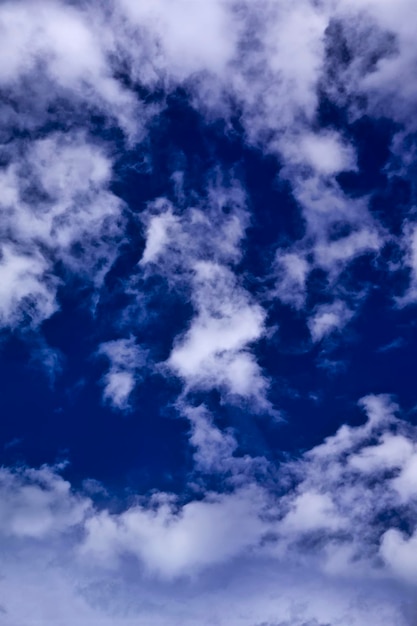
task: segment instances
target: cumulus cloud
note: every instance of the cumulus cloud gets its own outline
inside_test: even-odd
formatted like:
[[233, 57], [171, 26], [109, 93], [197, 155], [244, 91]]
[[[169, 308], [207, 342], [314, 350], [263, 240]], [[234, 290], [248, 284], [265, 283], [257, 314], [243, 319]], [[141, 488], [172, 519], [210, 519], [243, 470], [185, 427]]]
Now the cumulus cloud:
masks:
[[[149, 508], [133, 507], [121, 515], [113, 518], [106, 513], [96, 516], [87, 522], [87, 535], [81, 552], [89, 558], [93, 557], [104, 558], [104, 562], [107, 566], [125, 552], [137, 556], [147, 569], [163, 577], [192, 576], [201, 569], [220, 562], [225, 562], [257, 543], [266, 528], [260, 517], [261, 509], [266, 506], [266, 499], [262, 489], [255, 486], [251, 486], [229, 494], [206, 494], [203, 501], [193, 501], [182, 505], [180, 514], [175, 510], [176, 504], [174, 499], [160, 495], [155, 498], [155, 505], [151, 502]], [[239, 533], [235, 532], [239, 525]]]
[[11, 540], [28, 538], [40, 540], [64, 533], [81, 522], [84, 518], [89, 506], [88, 501], [72, 493], [70, 484], [61, 478], [56, 469], [45, 466], [39, 469], [30, 469], [10, 470], [3, 467], [0, 475], [2, 499], [0, 522], [2, 538], [10, 536]]
[[[94, 618], [106, 624], [154, 623], [159, 624], [193, 623], [200, 611], [202, 623], [249, 625], [256, 623], [280, 624], [333, 623], [362, 625], [368, 619], [377, 619], [380, 624], [412, 624], [413, 606], [409, 583], [416, 584], [414, 563], [411, 556], [416, 534], [412, 525], [408, 534], [401, 534], [392, 515], [401, 501], [404, 519], [415, 519], [415, 491], [404, 491], [401, 485], [416, 457], [416, 434], [414, 428], [396, 416], [397, 408], [388, 397], [369, 396], [361, 402], [368, 415], [364, 424], [355, 427], [343, 426], [338, 432], [294, 461], [284, 464], [269, 486], [258, 484], [254, 477], [224, 493], [207, 490], [202, 497], [181, 499], [173, 494], [157, 492], [148, 497], [140, 496], [120, 513], [105, 507], [97, 508], [87, 494], [73, 492], [56, 467], [14, 471], [3, 469], [0, 485], [2, 500], [0, 540], [4, 550], [2, 589], [8, 591], [1, 609], [11, 624], [56, 616], [66, 625], [79, 613], [82, 623]], [[205, 411], [193, 409], [189, 416], [197, 424], [194, 444], [207, 455], [213, 448], [212, 426]], [[34, 575], [40, 565], [46, 571], [43, 580], [54, 580], [51, 588], [65, 604], [65, 616]], [[217, 438], [214, 457], [226, 459], [234, 454], [233, 438]], [[23, 580], [28, 593], [26, 608], [15, 601]], [[11, 553], [22, 555], [11, 563]], [[219, 466], [210, 462], [212, 471], [217, 472]]]
[[267, 383], [253, 355], [249, 352], [250, 344], [260, 338], [263, 333], [265, 314], [259, 305], [252, 303], [249, 295], [239, 286], [230, 270], [212, 263], [202, 262], [195, 265], [194, 291], [197, 313], [185, 335], [177, 341], [169, 358], [167, 364], [182, 377], [190, 388], [223, 388], [232, 395], [255, 399], [260, 408], [267, 406], [264, 396]]
[[[112, 46], [112, 38], [104, 25], [103, 16], [87, 7], [73, 6], [66, 2], [53, 3], [48, 0], [33, 2], [3, 2], [0, 17], [1, 38], [3, 54], [7, 54], [9, 61], [2, 69], [0, 75], [0, 84], [11, 92], [20, 102], [19, 106], [23, 105], [28, 95], [22, 88], [25, 82], [30, 82], [30, 91], [41, 98], [38, 104], [53, 105], [60, 96], [73, 101], [75, 108], [81, 103], [93, 110], [100, 110], [110, 117], [114, 117], [126, 132], [139, 136], [132, 119], [137, 108], [134, 98], [114, 77], [109, 57]], [[48, 118], [47, 107], [46, 113], [35, 106], [35, 114], [32, 118]], [[24, 121], [31, 125], [31, 114], [26, 113], [20, 123]], [[28, 79], [37, 78], [38, 86]]]
[[68, 136], [58, 132], [13, 151], [8, 165], [1, 173], [4, 192], [0, 201], [2, 223], [0, 235], [2, 258], [1, 264], [2, 280], [2, 325], [14, 326], [27, 318], [35, 326], [52, 315], [59, 307], [56, 290], [65, 277], [56, 272], [56, 264], [61, 262], [66, 271], [80, 275], [98, 288], [117, 254], [117, 243], [122, 237], [123, 214], [121, 201], [108, 190], [111, 174], [111, 165], [103, 150], [83, 135]]
[[252, 345], [264, 335], [266, 314], [262, 308], [244, 287], [235, 274], [233, 268], [240, 259], [248, 217], [244, 204], [244, 195], [238, 187], [209, 187], [208, 201], [202, 206], [188, 208], [180, 213], [166, 199], [161, 199], [150, 205], [142, 218], [146, 227], [146, 244], [140, 263], [145, 277], [160, 275], [175, 289], [188, 292], [195, 311], [188, 329], [182, 335], [175, 338], [171, 353], [165, 364], [166, 370], [174, 373], [184, 381], [187, 391], [218, 389], [230, 397], [251, 400], [257, 410], [273, 410], [266, 397], [268, 383], [251, 349]]

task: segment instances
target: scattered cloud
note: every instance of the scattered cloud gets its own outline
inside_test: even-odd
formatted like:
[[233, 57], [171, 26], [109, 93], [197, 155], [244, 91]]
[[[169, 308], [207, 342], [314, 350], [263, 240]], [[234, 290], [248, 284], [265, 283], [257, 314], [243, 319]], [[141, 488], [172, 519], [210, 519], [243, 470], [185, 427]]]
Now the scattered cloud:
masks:
[[[297, 459], [283, 465], [273, 483], [261, 485], [253, 478], [223, 494], [208, 490], [200, 497], [181, 501], [177, 495], [157, 492], [149, 497], [140, 496], [121, 512], [95, 506], [88, 493], [75, 493], [59, 474], [60, 468], [23, 469], [16, 472], [3, 468], [1, 481], [2, 505], [0, 540], [4, 550], [2, 589], [8, 591], [4, 608], [11, 621], [39, 619], [49, 611], [67, 625], [79, 610], [81, 619], [100, 619], [107, 624], [152, 623], [159, 624], [192, 623], [198, 611], [204, 611], [205, 620], [246, 625], [255, 623], [288, 624], [322, 623], [361, 624], [379, 614], [380, 624], [411, 624], [412, 588], [417, 581], [411, 553], [415, 534], [398, 531], [393, 513], [401, 505], [404, 519], [415, 514], [415, 490], [410, 479], [417, 456], [415, 429], [394, 414], [399, 410], [388, 397], [370, 396], [361, 401], [367, 413], [367, 422], [356, 427], [342, 426], [335, 434]], [[218, 435], [204, 410], [193, 408], [188, 414], [192, 423], [197, 466], [217, 472], [236, 451], [232, 435]], [[43, 580], [55, 580], [51, 588], [64, 600], [65, 616], [49, 598], [45, 585], [35, 581], [35, 570], [41, 563], [45, 573]], [[28, 602], [18, 607], [16, 594], [23, 584], [28, 586]], [[12, 565], [9, 561], [12, 552], [20, 555]], [[30, 593], [40, 593], [35, 603]], [[29, 607], [35, 611], [29, 619]], [[140, 581], [140, 600], [137, 595]]]
[[103, 343], [99, 347], [97, 355], [107, 357], [110, 366], [109, 370], [104, 376], [102, 382], [104, 387], [103, 392], [103, 397], [106, 402], [110, 403], [113, 408], [121, 410], [129, 409], [129, 402], [130, 396], [134, 388], [141, 378], [141, 372], [146, 366], [147, 356], [147, 352], [136, 343], [135, 338], [131, 336], [132, 337], [114, 340]]
[[[415, 427], [398, 417], [399, 409], [389, 396], [370, 395], [361, 401], [368, 417], [362, 425], [344, 425], [318, 445], [286, 462], [242, 452], [238, 420], [233, 428], [213, 412], [209, 400], [219, 393], [219, 410], [242, 411], [248, 420], [260, 414], [279, 415], [271, 399], [272, 367], [259, 353], [280, 320], [271, 320], [268, 307], [278, 300], [311, 337], [310, 346], [342, 333], [369, 295], [364, 284], [376, 281], [398, 315], [417, 298], [417, 225], [411, 201], [395, 234], [373, 206], [379, 183], [361, 186], [373, 158], [364, 159], [355, 124], [371, 120], [391, 126], [385, 161], [377, 167], [380, 179], [413, 179], [416, 144], [414, 69], [417, 62], [412, 0], [305, 0], [213, 1], [160, 0], [150, 3], [116, 0], [105, 6], [93, 2], [5, 0], [0, 7], [0, 86], [0, 328], [33, 341], [33, 360], [43, 363], [53, 380], [66, 356], [46, 342], [45, 322], [59, 315], [74, 290], [89, 294], [84, 307], [98, 317], [100, 302], [117, 301], [111, 323], [98, 324], [93, 352], [107, 361], [101, 381], [104, 402], [120, 412], [134, 410], [134, 391], [149, 367], [168, 384], [175, 377], [179, 390], [172, 403], [188, 424], [191, 472], [184, 493], [153, 492], [103, 504], [109, 493], [92, 479], [79, 489], [63, 478], [64, 467], [0, 469], [0, 527], [2, 614], [11, 626], [37, 623], [135, 625], [220, 624], [247, 626], [412, 625], [417, 611], [413, 595], [417, 579], [416, 485], [417, 455]], [[296, 236], [278, 235], [271, 244], [259, 241], [261, 270], [251, 256], [260, 192], [252, 194], [244, 164], [247, 154], [271, 157], [277, 165], [276, 189], [287, 189], [300, 228]], [[198, 158], [156, 147], [155, 128], [167, 122], [166, 112], [180, 93], [200, 125], [214, 133], [220, 124], [231, 155], [237, 134], [236, 158], [202, 150]], [[136, 152], [146, 153], [147, 170], [154, 175], [161, 158], [163, 184], [130, 183], [131, 207], [120, 190], [125, 155], [134, 160]], [[173, 297], [180, 300], [189, 313], [164, 331], [164, 354], [156, 364], [150, 342]], [[401, 298], [391, 285], [401, 272]], [[185, 132], [174, 114], [172, 123], [180, 135]], [[395, 264], [383, 256], [391, 245]], [[402, 347], [394, 341], [379, 351]], [[279, 205], [266, 208], [271, 213], [285, 210]], [[199, 185], [192, 179], [199, 167]]]
[[321, 340], [325, 337], [336, 331], [340, 332], [353, 316], [353, 312], [349, 310], [344, 302], [340, 301], [336, 301], [330, 304], [322, 305], [318, 306], [314, 314], [310, 319], [308, 323], [311, 335], [314, 342], [317, 342]]

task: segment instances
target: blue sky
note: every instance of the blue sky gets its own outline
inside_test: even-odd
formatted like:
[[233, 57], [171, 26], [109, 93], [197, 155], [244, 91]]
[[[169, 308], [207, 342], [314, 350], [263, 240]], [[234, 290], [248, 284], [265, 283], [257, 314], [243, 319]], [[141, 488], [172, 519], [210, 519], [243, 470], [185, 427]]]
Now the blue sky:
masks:
[[0, 5], [0, 336], [0, 454], [0, 624], [7, 626], [91, 626], [365, 626], [417, 625], [417, 403], [415, 377], [417, 278], [416, 149], [415, 25], [412, 0], [146, 0], [77, 1], [7, 0]]

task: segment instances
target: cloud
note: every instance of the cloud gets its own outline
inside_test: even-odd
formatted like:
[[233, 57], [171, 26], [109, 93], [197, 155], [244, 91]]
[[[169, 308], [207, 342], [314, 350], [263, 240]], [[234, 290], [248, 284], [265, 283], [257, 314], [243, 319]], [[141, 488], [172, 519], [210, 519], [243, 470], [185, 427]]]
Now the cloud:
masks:
[[160, 0], [149, 5], [140, 5], [132, 0], [121, 0], [118, 4], [118, 9], [123, 12], [127, 20], [127, 29], [136, 35], [142, 32], [142, 41], [134, 40], [134, 48], [138, 48], [145, 60], [145, 66], [138, 67], [137, 58], [131, 54], [131, 63], [143, 82], [151, 82], [157, 78], [180, 82], [199, 72], [212, 72], [222, 75], [235, 53], [238, 33], [232, 11], [223, 0], [214, 0], [209, 6], [199, 7], [185, 0], [175, 0], [171, 2]]
[[[86, 558], [102, 558], [105, 566], [109, 566], [125, 552], [137, 556], [147, 569], [163, 577], [192, 576], [202, 568], [221, 562], [227, 561], [258, 542], [266, 527], [258, 515], [267, 502], [261, 488], [250, 486], [229, 494], [206, 494], [204, 500], [190, 502], [183, 505], [180, 514], [175, 510], [177, 506], [175, 499], [160, 495], [155, 498], [155, 505], [151, 500], [150, 507], [135, 506], [115, 518], [104, 513], [89, 520], [86, 525], [87, 537], [81, 549]], [[239, 524], [239, 533], [235, 532]]]
[[198, 480], [199, 475], [219, 475], [222, 481], [230, 487], [244, 484], [255, 475], [268, 474], [269, 464], [265, 457], [253, 457], [248, 454], [243, 456], [239, 454], [238, 433], [230, 428], [226, 430], [216, 425], [214, 417], [204, 405], [192, 406], [181, 399], [176, 406], [180, 414], [188, 419], [190, 423], [189, 445], [193, 448], [194, 474], [194, 479]]
[[165, 278], [172, 287], [180, 292], [189, 294], [195, 312], [186, 331], [174, 339], [173, 347], [162, 371], [174, 373], [183, 380], [187, 391], [218, 389], [227, 395], [230, 400], [240, 398], [250, 401], [255, 410], [273, 410], [266, 397], [268, 383], [250, 347], [265, 334], [265, 312], [239, 281], [234, 272], [234, 266], [241, 258], [245, 232], [248, 223], [243, 194], [237, 186], [225, 187], [209, 186], [208, 202], [176, 212], [171, 202], [162, 198], [151, 204], [141, 218], [146, 226], [146, 242], [140, 265], [146, 278], [157, 275]]
[[[222, 493], [206, 490], [185, 498], [162, 492], [137, 497], [121, 511], [94, 505], [90, 495], [74, 492], [55, 468], [2, 470], [0, 484], [1, 495], [0, 540], [4, 554], [0, 587], [6, 592], [2, 610], [11, 624], [59, 618], [65, 626], [78, 614], [82, 624], [95, 619], [112, 626], [136, 623], [168, 625], [194, 623], [198, 614], [203, 623], [234, 624], [244, 626], [255, 624], [354, 624], [361, 626], [369, 619], [378, 619], [378, 623], [408, 626], [413, 623], [412, 587], [417, 582], [411, 554], [415, 540], [413, 527], [408, 534], [401, 534], [392, 515], [401, 501], [404, 519], [415, 519], [415, 492], [403, 491], [397, 479], [406, 477], [411, 461], [417, 459], [415, 428], [395, 416], [397, 408], [388, 397], [369, 396], [361, 402], [368, 415], [366, 422], [356, 427], [342, 426], [335, 434], [297, 459], [284, 464], [272, 482], [260, 484], [248, 473], [243, 483]], [[195, 426], [196, 463], [204, 470], [223, 471], [225, 461], [236, 453], [231, 435], [214, 435], [213, 425], [205, 410], [193, 408], [187, 414]], [[22, 586], [27, 590], [25, 603], [16, 602]], [[37, 573], [40, 566], [44, 572], [41, 582]]]
[[110, 341], [100, 344], [97, 354], [106, 357], [110, 364], [109, 370], [104, 376], [102, 382], [104, 386], [103, 395], [104, 400], [112, 405], [112, 407], [121, 410], [125, 410], [130, 407], [129, 402], [130, 396], [136, 385], [141, 379], [141, 371], [146, 366], [147, 352], [136, 343], [135, 338], [131, 336], [132, 337]]
[[297, 309], [304, 308], [307, 289], [307, 280], [310, 269], [309, 264], [302, 253], [297, 253], [296, 251], [288, 252], [277, 250], [274, 268], [274, 272], [276, 276], [276, 284], [273, 293], [273, 295], [278, 297], [283, 303], [290, 305]]
[[409, 583], [415, 584], [417, 580], [417, 571], [414, 556], [417, 545], [417, 534], [415, 531], [410, 537], [405, 535], [397, 529], [389, 529], [384, 535], [382, 539], [381, 550], [381, 556], [393, 572], [393, 573]]
[[64, 533], [81, 522], [84, 518], [89, 507], [88, 501], [72, 493], [70, 484], [61, 478], [56, 469], [45, 466], [39, 469], [24, 468], [13, 471], [5, 468], [0, 469], [0, 488], [2, 496], [2, 501], [0, 515], [0, 532], [3, 538], [9, 536], [11, 540], [18, 539], [33, 539], [40, 540]]
[[166, 211], [158, 215], [153, 216], [150, 220], [147, 228], [146, 243], [142, 258], [140, 263], [143, 265], [157, 261], [159, 256], [164, 253], [164, 249], [178, 232], [180, 228], [178, 217], [174, 216], [171, 208], [168, 204]]
[[210, 261], [228, 265], [233, 265], [241, 259], [243, 252], [243, 244], [246, 230], [249, 224], [249, 218], [244, 191], [236, 180], [229, 185], [223, 185], [219, 182], [210, 180], [212, 173], [208, 173], [207, 182], [206, 197], [182, 197], [181, 188], [176, 199], [177, 207], [168, 198], [159, 198], [149, 204], [141, 216], [145, 229], [145, 248], [140, 263], [144, 268], [145, 274], [158, 273], [171, 281], [190, 281], [189, 273], [197, 261]]
[[[409, 481], [415, 461], [415, 432], [413, 427], [394, 416], [397, 408], [388, 397], [370, 396], [362, 400], [362, 406], [367, 410], [368, 418], [364, 425], [355, 427], [342, 426], [336, 434], [308, 452], [295, 470], [302, 478], [295, 491], [284, 497], [283, 502], [289, 498], [289, 510], [281, 523], [284, 527], [282, 550], [289, 550], [287, 527], [299, 537], [298, 532], [306, 536], [313, 530], [319, 531], [315, 539], [320, 549], [323, 567], [327, 572], [368, 571], [375, 577], [381, 566], [378, 562], [381, 546], [385, 545], [385, 532], [390, 537], [391, 529], [386, 530], [385, 523], [390, 523], [399, 507], [405, 507], [403, 519], [413, 520], [415, 513], [414, 490]], [[397, 530], [395, 521], [393, 530]]]
[[[123, 236], [123, 203], [108, 190], [111, 178], [111, 162], [101, 147], [81, 133], [70, 135], [58, 132], [23, 146], [14, 146], [8, 166], [0, 174], [4, 191], [0, 203], [2, 222], [0, 233], [2, 300], [0, 315], [2, 326], [16, 326], [27, 321], [35, 328], [59, 309], [57, 290], [70, 275], [77, 275], [97, 289], [101, 287], [104, 277], [117, 256], [119, 243]], [[56, 271], [60, 263], [62, 271]]]
[[[112, 47], [112, 38], [103, 20], [104, 15], [87, 7], [73, 6], [66, 2], [51, 2], [47, 0], [35, 0], [35, 2], [3, 2], [0, 14], [1, 46], [2, 54], [7, 54], [9, 61], [0, 71], [0, 84], [20, 100], [21, 107], [28, 95], [22, 88], [22, 83], [35, 76], [41, 88], [41, 99], [49, 104], [64, 96], [75, 104], [75, 109], [81, 101], [91, 109], [97, 108], [116, 120], [125, 131], [133, 136], [139, 136], [140, 125], [134, 129], [133, 120], [138, 107], [132, 95], [114, 78], [110, 58]], [[43, 118], [48, 117], [48, 107], [42, 112], [35, 110]], [[30, 91], [37, 93], [37, 85], [31, 81]], [[30, 124], [31, 113], [27, 113], [24, 119]]]
[[183, 378], [189, 389], [223, 389], [232, 396], [240, 396], [244, 398], [252, 398], [259, 408], [266, 408], [268, 404], [264, 395], [267, 388], [267, 382], [253, 355], [249, 351], [250, 345], [263, 336], [265, 315], [263, 311], [238, 284], [232, 272], [224, 267], [208, 262], [196, 263], [193, 284], [194, 299], [197, 313], [185, 335], [176, 342], [167, 362], [168, 366]]
[[332, 303], [318, 306], [314, 314], [309, 320], [308, 324], [311, 335], [314, 342], [318, 342], [325, 337], [336, 331], [340, 332], [353, 316], [353, 312], [347, 308], [344, 302], [340, 301], [336, 301]]

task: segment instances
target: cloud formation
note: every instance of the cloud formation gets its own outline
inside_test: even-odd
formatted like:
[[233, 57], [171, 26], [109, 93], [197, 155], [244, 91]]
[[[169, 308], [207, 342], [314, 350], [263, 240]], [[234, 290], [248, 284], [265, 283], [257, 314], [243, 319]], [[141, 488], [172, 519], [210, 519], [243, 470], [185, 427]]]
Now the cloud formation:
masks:
[[[17, 471], [2, 470], [1, 489], [2, 494], [1, 541], [5, 551], [3, 589], [9, 589], [2, 611], [14, 624], [24, 613], [16, 607], [14, 582], [25, 561], [25, 578], [30, 589], [35, 585], [41, 595], [30, 619], [37, 620], [48, 610], [69, 625], [80, 610], [81, 620], [100, 619], [109, 624], [128, 624], [134, 621], [162, 624], [191, 623], [201, 610], [207, 623], [216, 618], [222, 623], [253, 624], [351, 623], [360, 625], [379, 615], [380, 623], [409, 624], [413, 610], [412, 587], [417, 583], [416, 572], [410, 554], [416, 536], [413, 528], [400, 534], [394, 513], [401, 509], [403, 519], [411, 522], [415, 513], [415, 485], [411, 479], [417, 456], [415, 429], [394, 415], [398, 408], [386, 397], [369, 396], [361, 402], [367, 413], [367, 422], [355, 427], [342, 426], [337, 433], [296, 460], [282, 466], [269, 486], [247, 477], [246, 483], [223, 493], [208, 492], [201, 498], [181, 502], [174, 494], [156, 493], [149, 498], [141, 496], [121, 513], [96, 507], [88, 494], [73, 494], [68, 483], [59, 476], [59, 467]], [[64, 599], [66, 615], [60, 614], [56, 605], [50, 606], [46, 588], [33, 581], [36, 564], [43, 563], [47, 578], [55, 578], [53, 592]], [[213, 437], [201, 436], [202, 414], [191, 417], [199, 423], [200, 435], [193, 436], [202, 456], [213, 459]], [[234, 448], [218, 438], [215, 446], [227, 460]], [[18, 549], [21, 556], [10, 569], [8, 556]], [[136, 599], [139, 582], [142, 587], [139, 603]], [[228, 596], [221, 580], [228, 581]], [[234, 610], [226, 609], [227, 596]], [[110, 584], [115, 576], [122, 584]], [[62, 571], [64, 555], [68, 566]], [[211, 471], [219, 471], [212, 462]], [[110, 586], [105, 595], [103, 585]]]
[[[66, 367], [58, 343], [70, 328], [67, 304], [72, 297], [88, 313], [92, 328], [86, 349], [107, 368], [98, 375], [104, 405], [129, 417], [136, 409], [136, 393], [151, 373], [160, 416], [169, 411], [184, 425], [184, 485], [179, 489], [107, 494], [105, 485], [92, 493], [86, 482], [65, 479], [65, 465], [4, 465], [0, 472], [0, 544], [2, 551], [0, 621], [12, 626], [40, 623], [134, 625], [221, 624], [248, 626], [412, 625], [416, 620], [415, 589], [417, 583], [416, 432], [389, 395], [374, 395], [375, 382], [362, 402], [367, 421], [335, 428], [335, 434], [301, 452], [284, 453], [275, 431], [281, 411], [281, 388], [292, 387], [290, 358], [284, 363], [282, 345], [296, 335], [293, 348], [314, 357], [320, 345], [337, 347], [375, 294], [383, 294], [391, 315], [401, 316], [417, 295], [417, 225], [413, 201], [416, 93], [411, 79], [416, 59], [411, 1], [280, 0], [191, 2], [114, 0], [103, 7], [94, 2], [4, 1], [0, 7], [0, 84], [0, 327], [4, 336], [30, 341], [33, 356], [57, 374]], [[412, 191], [399, 209], [385, 211], [389, 187], [399, 180]], [[265, 172], [272, 162], [275, 168], [267, 201], [263, 203]], [[374, 127], [386, 129], [384, 149], [369, 139]], [[249, 441], [254, 432], [271, 447]], [[308, 396], [306, 388], [292, 391], [294, 397]], [[173, 442], [161, 442], [160, 458]], [[52, 329], [61, 320], [61, 336]]]

